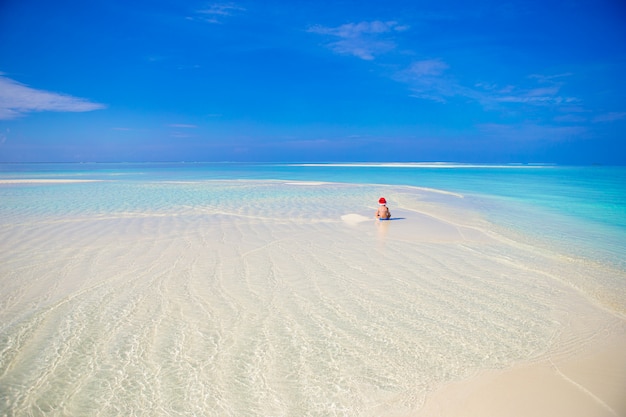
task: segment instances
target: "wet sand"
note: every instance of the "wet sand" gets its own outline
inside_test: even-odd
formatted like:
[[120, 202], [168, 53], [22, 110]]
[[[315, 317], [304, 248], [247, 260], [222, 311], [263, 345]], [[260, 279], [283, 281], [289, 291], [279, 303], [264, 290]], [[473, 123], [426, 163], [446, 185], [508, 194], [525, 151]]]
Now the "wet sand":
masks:
[[[624, 415], [618, 392], [624, 392], [624, 318], [599, 301], [563, 278], [597, 274], [595, 265], [576, 262], [502, 235], [478, 214], [455, 204], [462, 197], [402, 187], [383, 189], [392, 206], [393, 221], [380, 222], [372, 219], [379, 191], [363, 186], [266, 182], [219, 182], [209, 183], [131, 185], [131, 195], [158, 191], [159, 198], [171, 189], [191, 197], [172, 209], [158, 199], [146, 209], [127, 204], [120, 210], [103, 210], [101, 194], [81, 188], [85, 204], [77, 213], [63, 213], [61, 190], [45, 194], [55, 211], [51, 214], [39, 206], [30, 213], [3, 213], [0, 223], [0, 287], [0, 411], [10, 415], [339, 415], [348, 416], [561, 415]], [[255, 196], [247, 201], [221, 197], [221, 189], [227, 197], [237, 193]], [[201, 206], [191, 199], [203, 191], [209, 198]], [[40, 194], [33, 194], [34, 201], [43, 204]]]
[[582, 417], [605, 417], [626, 416], [626, 324], [623, 319], [589, 309], [583, 314], [574, 316], [558, 344], [558, 349], [547, 353], [539, 359], [511, 366], [505, 369], [479, 372], [470, 378], [441, 386], [429, 395], [424, 406], [415, 416], [420, 417], [470, 417], [501, 416], [520, 417], [529, 416], [546, 417], [559, 416]]

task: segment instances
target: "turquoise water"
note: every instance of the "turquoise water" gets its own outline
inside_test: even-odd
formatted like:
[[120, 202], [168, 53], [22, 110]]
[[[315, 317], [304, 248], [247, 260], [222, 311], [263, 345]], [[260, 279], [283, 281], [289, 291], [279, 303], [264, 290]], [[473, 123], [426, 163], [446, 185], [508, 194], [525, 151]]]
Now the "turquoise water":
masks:
[[[0, 415], [199, 416], [356, 416], [413, 415], [434, 388], [475, 375], [479, 370], [507, 368], [516, 363], [541, 359], [550, 352], [573, 351], [607, 323], [626, 313], [625, 168], [604, 167], [412, 165], [396, 166], [237, 164], [13, 164], [0, 166]], [[380, 194], [386, 197], [397, 222], [378, 222], [371, 218]], [[587, 333], [564, 337], [572, 317]]]
[[[575, 256], [588, 257], [626, 270], [626, 223], [626, 167], [589, 166], [511, 165], [404, 164], [400, 165], [318, 164], [158, 163], [126, 164], [0, 164], [0, 179], [25, 178], [91, 179], [125, 181], [188, 181], [218, 179], [287, 180], [372, 184], [401, 185], [439, 189], [462, 194], [469, 205], [482, 211], [488, 219], [512, 231], [522, 233], [535, 241], [548, 245], [556, 245]], [[6, 194], [1, 208], [19, 210], [20, 198], [8, 202]], [[108, 210], [129, 202], [110, 200], [100, 206], [98, 210]], [[68, 195], [72, 207], [80, 207], [80, 193]], [[33, 185], [30, 191], [57, 192], [43, 186]], [[171, 203], [176, 204], [175, 194]]]

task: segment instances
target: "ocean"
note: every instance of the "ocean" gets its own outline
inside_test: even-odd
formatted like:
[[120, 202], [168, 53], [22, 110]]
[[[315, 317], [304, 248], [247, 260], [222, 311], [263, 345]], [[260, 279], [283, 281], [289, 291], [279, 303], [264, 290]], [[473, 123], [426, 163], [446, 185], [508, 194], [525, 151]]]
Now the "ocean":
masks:
[[[0, 415], [260, 415], [405, 415], [419, 409], [430, 391], [443, 384], [466, 378], [484, 369], [501, 369], [573, 348], [582, 335], [572, 336], [567, 323], [572, 315], [624, 318], [626, 304], [626, 168], [598, 166], [424, 164], [380, 164], [96, 163], [92, 164], [0, 164], [0, 188]], [[389, 223], [372, 219], [379, 196], [386, 196], [393, 218]]]
[[500, 165], [478, 165], [445, 163], [401, 164], [330, 164], [178, 163], [139, 163], [93, 164], [0, 164], [0, 179], [23, 178], [57, 178], [111, 180], [132, 182], [145, 181], [255, 180], [286, 180], [335, 182], [340, 183], [402, 185], [438, 189], [461, 194], [491, 220], [505, 227], [521, 232], [536, 240], [545, 240], [546, 244], [559, 245], [562, 250], [571, 251], [578, 256], [588, 257], [626, 269], [626, 224], [626, 168], [613, 166]]

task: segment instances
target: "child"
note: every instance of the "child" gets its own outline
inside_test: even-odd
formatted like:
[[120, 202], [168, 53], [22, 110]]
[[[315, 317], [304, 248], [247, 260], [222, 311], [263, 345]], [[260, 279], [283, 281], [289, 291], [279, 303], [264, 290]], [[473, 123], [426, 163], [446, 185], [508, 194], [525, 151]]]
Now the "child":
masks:
[[378, 202], [379, 203], [379, 207], [377, 211], [375, 216], [380, 220], [387, 220], [391, 218], [391, 215], [389, 210], [385, 203], [387, 203], [385, 198], [381, 197]]

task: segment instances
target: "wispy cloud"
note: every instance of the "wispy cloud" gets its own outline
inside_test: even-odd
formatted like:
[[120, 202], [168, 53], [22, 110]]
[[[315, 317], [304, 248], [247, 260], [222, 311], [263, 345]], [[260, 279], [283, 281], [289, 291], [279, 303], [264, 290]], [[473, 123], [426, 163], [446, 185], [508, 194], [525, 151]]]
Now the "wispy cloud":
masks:
[[625, 120], [626, 118], [626, 112], [611, 112], [609, 113], [608, 113], [596, 116], [593, 120], [593, 122], [597, 123], [616, 122], [614, 121]]
[[497, 124], [495, 123], [478, 125], [477, 127], [481, 134], [481, 136], [501, 142], [522, 142], [545, 141], [554, 142], [563, 141], [573, 137], [579, 137], [587, 132], [587, 128], [580, 126], [560, 126], [546, 125], [530, 122], [515, 124]]
[[430, 60], [426, 60], [414, 62], [409, 68], [408, 71], [412, 76], [424, 78], [425, 77], [438, 77], [442, 75], [449, 67], [446, 63], [439, 59], [432, 59]]
[[502, 103], [516, 103], [529, 104], [538, 106], [555, 105], [571, 105], [579, 102], [580, 100], [574, 97], [565, 96], [561, 94], [561, 89], [564, 84], [563, 79], [572, 75], [566, 72], [566, 74], [548, 75], [533, 74], [527, 78], [537, 83], [531, 87], [526, 88], [509, 86], [498, 95], [494, 95], [493, 99]]
[[538, 106], [571, 105], [579, 103], [579, 99], [560, 94], [563, 82], [555, 80], [568, 75], [548, 76], [533, 75], [528, 77], [530, 83], [526, 82], [519, 86], [509, 84], [502, 86], [495, 83], [476, 83], [472, 85], [464, 84], [451, 75], [451, 67], [444, 60], [436, 58], [414, 62], [407, 68], [395, 74], [394, 79], [408, 85], [412, 96], [443, 103], [453, 98], [463, 98], [478, 102], [489, 108], [510, 104], [514, 104]]
[[573, 97], [565, 97], [559, 94], [559, 88], [547, 89], [540, 88], [538, 89], [527, 89], [519, 88], [509, 94], [493, 95], [488, 98], [501, 103], [510, 103], [527, 104], [539, 106], [569, 104], [577, 103], [579, 100]]
[[10, 131], [11, 130], [7, 129], [3, 132], [0, 132], [0, 145], [3, 145], [7, 140], [8, 135]]
[[233, 3], [213, 3], [204, 8], [200, 9], [195, 12], [198, 19], [211, 23], [218, 24], [222, 24], [223, 18], [228, 17], [240, 12], [244, 12], [246, 9], [240, 6]]
[[569, 113], [570, 114], [565, 114], [557, 116], [554, 119], [555, 122], [565, 124], [580, 124], [584, 123], [588, 121], [588, 118], [585, 117], [579, 114], [575, 114]]
[[451, 97], [459, 95], [467, 95], [468, 91], [461, 86], [446, 73], [450, 66], [441, 59], [429, 59], [414, 62], [407, 68], [397, 73], [394, 78], [398, 81], [408, 84], [411, 91], [411, 95], [415, 97], [440, 102], [444, 102]]
[[175, 128], [191, 129], [199, 127], [197, 125], [187, 124], [170, 124], [167, 126]]
[[0, 120], [7, 120], [17, 118], [31, 112], [53, 111], [58, 112], [84, 112], [102, 109], [106, 107], [105, 105], [92, 102], [86, 99], [75, 97], [69, 95], [35, 89], [11, 79], [0, 73]]
[[197, 129], [198, 127], [197, 125], [189, 124], [177, 123], [173, 123], [166, 126], [176, 129], [170, 133], [170, 138], [181, 139], [192, 138], [196, 136], [190, 133], [193, 129]]
[[395, 32], [399, 32], [407, 30], [408, 26], [401, 25], [394, 21], [383, 22], [381, 21], [374, 21], [370, 22], [350, 23], [335, 27], [328, 27], [317, 25], [309, 28], [308, 32], [327, 36], [338, 39], [327, 44], [327, 46], [335, 52], [344, 55], [353, 55], [365, 60], [373, 60], [376, 55], [382, 54], [390, 51], [396, 48], [396, 44], [390, 35]]

